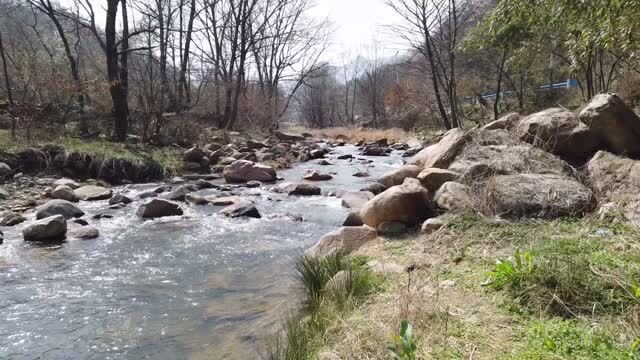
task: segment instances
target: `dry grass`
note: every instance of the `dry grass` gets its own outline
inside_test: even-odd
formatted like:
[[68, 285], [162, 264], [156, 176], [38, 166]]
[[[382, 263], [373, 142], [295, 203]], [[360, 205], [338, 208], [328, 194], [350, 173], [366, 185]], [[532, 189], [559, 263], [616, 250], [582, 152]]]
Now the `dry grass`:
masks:
[[383, 138], [387, 138], [389, 143], [400, 142], [405, 142], [415, 137], [415, 135], [398, 128], [384, 129], [372, 129], [357, 127], [337, 127], [322, 129], [310, 129], [302, 127], [293, 127], [287, 130], [300, 133], [305, 132], [312, 134], [316, 137], [337, 140], [341, 139], [351, 143], [363, 140], [370, 142]]
[[[387, 241], [362, 248], [357, 252], [385, 263], [393, 263], [416, 269], [412, 272], [390, 274], [388, 291], [375, 295], [350, 315], [336, 322], [328, 329], [325, 350], [336, 355], [341, 359], [388, 359], [386, 348], [404, 318], [413, 324], [418, 346], [418, 359], [501, 359], [560, 358], [544, 354], [545, 348], [533, 347], [535, 343], [527, 335], [533, 326], [550, 325], [559, 320], [540, 313], [533, 313], [515, 305], [508, 293], [493, 290], [484, 286], [497, 259], [510, 257], [518, 249], [539, 246], [566, 246], [562, 239], [593, 239], [595, 233], [604, 226], [615, 234], [603, 239], [606, 254], [623, 258], [639, 254], [640, 246], [636, 230], [614, 224], [605, 224], [593, 220], [569, 221], [536, 221], [513, 223], [463, 216], [449, 217], [449, 225], [431, 235], [422, 235], [402, 241]], [[605, 333], [624, 349], [640, 335], [639, 312], [631, 311], [627, 314], [613, 318], [607, 314], [590, 318], [578, 318], [575, 322]], [[525, 357], [525, 353], [542, 354], [542, 357]]]

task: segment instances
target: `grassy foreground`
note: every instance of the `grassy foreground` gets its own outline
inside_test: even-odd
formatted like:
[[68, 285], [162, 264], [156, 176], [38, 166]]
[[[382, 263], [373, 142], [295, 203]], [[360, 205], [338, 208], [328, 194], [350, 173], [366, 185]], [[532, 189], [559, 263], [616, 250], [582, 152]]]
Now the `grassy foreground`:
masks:
[[77, 152], [89, 155], [97, 159], [105, 159], [114, 158], [127, 160], [136, 163], [141, 163], [150, 160], [155, 160], [163, 166], [168, 175], [176, 174], [182, 165], [182, 150], [174, 147], [156, 147], [134, 144], [126, 144], [113, 142], [103, 139], [97, 139], [87, 140], [70, 137], [56, 137], [45, 140], [29, 141], [22, 139], [15, 140], [11, 138], [9, 131], [4, 130], [0, 130], [0, 151], [14, 153], [26, 148], [48, 144], [58, 145], [63, 147], [68, 152]]
[[[510, 223], [472, 216], [451, 216], [444, 228], [431, 235], [407, 235], [405, 239], [386, 239], [360, 250], [356, 258], [376, 259], [384, 263], [401, 265], [406, 271], [386, 274], [386, 285], [324, 323], [321, 331], [313, 339], [316, 349], [313, 353], [298, 357], [279, 357], [289, 359], [314, 359], [319, 354], [330, 354], [332, 359], [631, 359], [640, 359], [640, 231], [622, 224], [570, 219]], [[400, 325], [404, 319], [410, 326], [401, 333]]]

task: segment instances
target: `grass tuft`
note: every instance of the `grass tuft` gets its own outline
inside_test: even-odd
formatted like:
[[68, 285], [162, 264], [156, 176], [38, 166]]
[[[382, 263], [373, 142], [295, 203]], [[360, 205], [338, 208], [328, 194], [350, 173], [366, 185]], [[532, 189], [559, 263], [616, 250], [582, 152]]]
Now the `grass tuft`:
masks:
[[338, 254], [320, 258], [303, 256], [295, 260], [294, 266], [297, 276], [297, 280], [302, 289], [301, 294], [301, 312], [297, 315], [288, 315], [283, 322], [283, 327], [279, 333], [267, 340], [267, 358], [274, 360], [297, 360], [312, 359], [323, 344], [323, 337], [328, 327], [335, 321], [362, 302], [367, 296], [380, 289], [384, 279], [380, 276], [373, 273], [366, 265], [363, 257], [348, 258], [342, 255]]

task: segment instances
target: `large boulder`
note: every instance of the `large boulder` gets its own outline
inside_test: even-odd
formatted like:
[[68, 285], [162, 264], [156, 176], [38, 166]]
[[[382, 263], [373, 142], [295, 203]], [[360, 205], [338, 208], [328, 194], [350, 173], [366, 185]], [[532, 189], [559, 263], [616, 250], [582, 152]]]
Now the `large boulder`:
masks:
[[433, 168], [427, 168], [420, 172], [417, 177], [423, 186], [432, 193], [434, 193], [445, 183], [450, 181], [454, 181], [461, 175], [456, 172], [449, 170], [445, 169]]
[[501, 174], [537, 173], [546, 174], [556, 174], [560, 175], [565, 174], [571, 170], [566, 162], [554, 155], [535, 147], [526, 144], [513, 146], [502, 145], [478, 146], [478, 145], [467, 146], [449, 167], [450, 170], [464, 175], [467, 171], [472, 170], [474, 166], [482, 165], [487, 168], [491, 169], [494, 173]]
[[484, 196], [486, 202], [485, 209], [496, 215], [514, 218], [526, 217], [545, 218], [554, 218], [562, 216], [580, 216], [593, 210], [596, 205], [596, 198], [590, 189], [574, 179], [565, 176], [549, 174], [520, 174], [516, 175], [498, 175], [487, 180]]
[[364, 224], [376, 228], [381, 222], [399, 222], [409, 226], [415, 225], [429, 216], [432, 211], [430, 204], [429, 193], [420, 183], [417, 179], [407, 178], [402, 185], [395, 186], [376, 196], [363, 205], [361, 209], [360, 214]]
[[185, 201], [185, 199], [186, 195], [194, 191], [193, 190], [192, 188], [188, 186], [179, 186], [179, 187], [166, 194], [162, 195], [161, 198], [174, 201]]
[[342, 205], [346, 208], [353, 209], [360, 209], [366, 202], [370, 200], [375, 196], [373, 193], [364, 191], [349, 191], [342, 194], [341, 201]]
[[183, 211], [178, 204], [167, 200], [162, 199], [154, 198], [147, 203], [140, 206], [137, 211], [137, 215], [142, 218], [146, 219], [151, 218], [156, 218], [168, 216], [172, 216], [183, 215]]
[[1, 188], [0, 189], [0, 200], [5, 200], [9, 198], [10, 196], [9, 192]]
[[382, 184], [387, 188], [398, 185], [402, 184], [406, 178], [416, 178], [422, 170], [421, 166], [413, 165], [406, 165], [396, 169], [392, 170], [381, 177], [378, 182]]
[[305, 183], [286, 182], [278, 185], [274, 190], [278, 192], [293, 196], [314, 196], [321, 195], [321, 188], [313, 184]]
[[301, 141], [306, 139], [302, 134], [288, 133], [277, 131], [274, 134], [278, 140], [283, 141]]
[[184, 154], [183, 157], [183, 161], [187, 162], [198, 163], [204, 158], [207, 154], [204, 149], [197, 147], [196, 147], [188, 149]]
[[104, 187], [92, 185], [87, 185], [78, 188], [74, 190], [75, 194], [82, 200], [89, 201], [94, 201], [99, 200], [110, 199], [112, 195], [112, 190]]
[[0, 162], [0, 177], [4, 177], [11, 173], [12, 170], [10, 166], [5, 163]]
[[303, 177], [304, 180], [313, 181], [327, 181], [333, 179], [333, 176], [329, 174], [323, 174], [318, 171], [319, 170], [312, 169], [308, 169], [304, 172]]
[[635, 155], [640, 154], [640, 119], [624, 102], [620, 97], [614, 94], [600, 94], [595, 96], [587, 106], [581, 111], [579, 116], [581, 121], [589, 127], [594, 133], [598, 135], [609, 150], [617, 154], [630, 154]]
[[443, 184], [435, 194], [434, 197], [434, 201], [439, 208], [454, 213], [461, 213], [473, 211], [475, 207], [472, 195], [472, 191], [469, 186], [456, 182], [451, 181]]
[[447, 168], [465, 146], [469, 139], [463, 130], [457, 128], [448, 131], [438, 143], [427, 147], [414, 156], [409, 162], [410, 165], [416, 165], [423, 168], [435, 167], [440, 168]]
[[17, 225], [27, 220], [26, 219], [25, 217], [19, 214], [15, 213], [7, 213], [0, 222], [0, 226], [5, 226], [9, 227]]
[[77, 202], [79, 201], [79, 197], [77, 196], [72, 188], [66, 185], [57, 185], [51, 192], [51, 197], [55, 199], [59, 199], [66, 200], [72, 202]]
[[305, 252], [305, 255], [315, 257], [322, 257], [339, 253], [342, 254], [349, 254], [358, 249], [365, 244], [374, 240], [378, 237], [375, 229], [368, 226], [361, 226], [359, 227], [342, 227], [325, 235], [312, 247]]
[[51, 217], [55, 215], [60, 215], [67, 219], [75, 218], [83, 216], [85, 213], [69, 201], [60, 199], [54, 199], [56, 200], [51, 200], [44, 204], [39, 207], [36, 213], [36, 218], [41, 219]]
[[624, 218], [635, 226], [640, 228], [640, 161], [622, 157], [604, 151], [600, 151], [590, 160], [587, 166], [590, 184], [602, 204], [608, 203], [610, 208], [614, 208], [618, 210]]
[[252, 202], [246, 200], [242, 200], [222, 209], [220, 213], [226, 216], [233, 218], [246, 217], [257, 218], [261, 218], [261, 215], [258, 210]]
[[55, 180], [52, 184], [52, 186], [56, 187], [62, 185], [63, 185], [67, 186], [73, 189], [76, 189], [80, 187], [80, 185], [75, 181], [70, 179], [64, 178], [63, 178]]
[[223, 170], [223, 176], [228, 183], [244, 183], [249, 181], [272, 182], [276, 181], [277, 177], [276, 171], [273, 167], [246, 160], [237, 160]]
[[99, 237], [99, 232], [97, 228], [93, 226], [89, 225], [84, 225], [84, 226], [77, 224], [73, 224], [69, 227], [67, 233], [67, 238], [74, 239], [82, 239], [80, 240], [94, 239]]
[[516, 113], [512, 113], [505, 115], [500, 118], [499, 119], [489, 123], [482, 127], [482, 129], [487, 130], [496, 130], [501, 129], [508, 130], [515, 126], [519, 122], [521, 118], [520, 114]]
[[67, 224], [64, 217], [61, 215], [56, 215], [35, 221], [27, 225], [22, 231], [23, 237], [25, 241], [55, 241], [64, 239], [67, 229]]
[[596, 150], [600, 143], [600, 138], [578, 119], [576, 115], [570, 111], [558, 108], [552, 108], [528, 116], [520, 121], [516, 128], [516, 132], [521, 140], [525, 141], [543, 149], [563, 157], [571, 159], [584, 159], [589, 157]]

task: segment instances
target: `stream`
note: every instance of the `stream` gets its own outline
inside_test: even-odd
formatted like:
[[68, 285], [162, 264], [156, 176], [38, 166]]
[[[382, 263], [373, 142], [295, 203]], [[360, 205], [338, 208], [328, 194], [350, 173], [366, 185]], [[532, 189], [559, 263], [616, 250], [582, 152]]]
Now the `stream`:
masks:
[[[347, 213], [338, 198], [328, 196], [296, 197], [273, 193], [269, 184], [253, 189], [241, 187], [232, 189], [235, 194], [254, 201], [263, 219], [230, 219], [216, 214], [222, 207], [181, 204], [186, 215], [149, 221], [140, 220], [135, 213], [142, 201], [136, 195], [162, 184], [143, 184], [113, 188], [136, 200], [121, 210], [108, 210], [108, 201], [82, 202], [78, 205], [86, 214], [83, 218], [100, 230], [100, 238], [92, 240], [76, 240], [46, 245], [29, 243], [22, 240], [21, 229], [36, 215], [26, 214], [28, 221], [18, 226], [3, 228], [5, 239], [0, 250], [0, 359], [259, 359], [265, 337], [276, 329], [283, 314], [295, 304], [291, 261], [326, 233], [340, 226]], [[316, 183], [326, 194], [334, 190], [358, 190], [402, 163], [401, 152], [378, 158], [358, 156], [355, 146], [335, 147], [327, 159], [334, 165], [320, 166], [315, 160], [278, 173], [286, 181], [301, 181], [304, 169], [317, 169], [323, 173], [335, 173], [333, 180]], [[352, 177], [353, 172], [367, 170], [371, 176], [366, 178]], [[92, 215], [106, 212], [114, 218], [93, 220]], [[353, 161], [335, 159], [341, 154], [354, 154]], [[208, 196], [221, 191], [212, 189], [198, 192]], [[304, 221], [295, 221], [289, 215], [301, 215]]]

